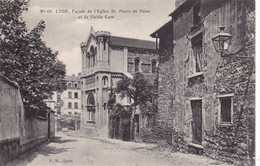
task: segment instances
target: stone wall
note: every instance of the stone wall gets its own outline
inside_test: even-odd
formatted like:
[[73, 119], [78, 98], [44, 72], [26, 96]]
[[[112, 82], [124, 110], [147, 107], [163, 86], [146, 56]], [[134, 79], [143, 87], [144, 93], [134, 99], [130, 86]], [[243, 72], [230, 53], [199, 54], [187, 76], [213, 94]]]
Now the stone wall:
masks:
[[[1, 98], [0, 109], [0, 126], [1, 130], [0, 135], [0, 149], [1, 153], [0, 158], [0, 165], [4, 165], [7, 162], [16, 157], [20, 154], [33, 147], [47, 140], [48, 138], [48, 119], [41, 117], [26, 117], [24, 110], [23, 105], [18, 86], [14, 83], [8, 80], [4, 77], [0, 75], [0, 94]], [[54, 113], [50, 111], [50, 138], [54, 138], [55, 134]]]
[[[169, 52], [165, 61], [165, 50], [160, 50], [161, 54], [159, 68], [159, 82], [158, 113], [156, 117], [156, 124], [153, 128], [158, 133], [155, 135], [169, 135], [163, 137], [165, 142], [169, 142], [177, 150], [187, 151], [189, 143], [193, 142], [192, 124], [193, 118], [191, 104], [191, 100], [202, 100], [202, 140], [201, 144], [206, 155], [226, 161], [248, 163], [247, 159], [254, 156], [252, 145], [254, 142], [254, 135], [252, 133], [254, 122], [248, 124], [248, 119], [254, 120], [254, 73], [254, 69], [250, 69], [250, 66], [254, 66], [254, 29], [253, 21], [254, 15], [254, 10], [249, 10], [246, 1], [241, 0], [219, 1], [207, 1], [201, 1], [201, 12], [200, 10], [201, 22], [197, 25], [193, 25], [193, 8], [192, 4], [173, 16], [173, 56]], [[233, 93], [234, 113], [233, 118], [234, 122], [231, 127], [220, 127], [218, 124], [218, 107], [219, 107], [217, 95]], [[212, 43], [212, 37], [219, 32], [218, 27], [222, 25], [226, 27], [225, 32], [230, 33], [232, 38], [227, 57], [223, 57], [217, 54]], [[202, 64], [200, 73], [195, 73], [192, 69], [194, 64], [193, 60], [192, 40], [201, 34], [202, 37], [202, 54], [201, 58]], [[247, 81], [249, 93], [245, 96]], [[151, 130], [147, 138], [156, 133]], [[154, 135], [151, 141], [155, 142], [157, 138]], [[240, 124], [238, 128], [236, 124]]]
[[[255, 100], [255, 88], [254, 67], [254, 57], [250, 56], [248, 57], [244, 56], [242, 57], [238, 55], [235, 56], [225, 57], [223, 63], [219, 68], [216, 74], [216, 84], [214, 90], [214, 94], [230, 94], [234, 94], [233, 101], [233, 124], [228, 126], [223, 126], [215, 122], [215, 128], [214, 132], [210, 133], [206, 133], [205, 140], [205, 153], [213, 158], [217, 158], [221, 160], [228, 161], [232, 162], [236, 164], [242, 164], [246, 165], [251, 163], [254, 155], [254, 134]], [[217, 119], [218, 105], [218, 98], [214, 95], [214, 105], [215, 119]]]

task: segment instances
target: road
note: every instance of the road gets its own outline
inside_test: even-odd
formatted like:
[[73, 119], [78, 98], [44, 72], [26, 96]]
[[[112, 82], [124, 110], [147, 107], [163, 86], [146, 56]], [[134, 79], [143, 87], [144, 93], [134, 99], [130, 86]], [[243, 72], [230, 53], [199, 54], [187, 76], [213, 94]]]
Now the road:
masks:
[[87, 166], [157, 166], [183, 165], [185, 166], [196, 165], [224, 165], [224, 163], [217, 161], [201, 156], [190, 154], [178, 153], [172, 153], [169, 151], [164, 151], [156, 150], [155, 145], [149, 144], [128, 142], [124, 142], [119, 140], [115, 140], [98, 138], [81, 138], [68, 136], [62, 133], [56, 137], [54, 141], [49, 143], [45, 143], [27, 152], [19, 157], [19, 158], [8, 163], [8, 166], [19, 165], [23, 166], [24, 165], [32, 166], [61, 165], [68, 166], [73, 165], [78, 166], [82, 165]]

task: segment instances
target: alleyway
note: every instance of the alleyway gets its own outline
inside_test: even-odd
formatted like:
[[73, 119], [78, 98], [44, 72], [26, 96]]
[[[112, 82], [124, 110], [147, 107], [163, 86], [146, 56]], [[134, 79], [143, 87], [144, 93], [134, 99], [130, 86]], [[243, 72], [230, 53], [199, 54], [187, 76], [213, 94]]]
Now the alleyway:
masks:
[[64, 133], [58, 133], [56, 138], [54, 142], [44, 144], [22, 155], [17, 159], [7, 164], [9, 165], [7, 166], [18, 165], [40, 166], [45, 165], [73, 165], [80, 166], [78, 165], [93, 166], [136, 166], [149, 165], [149, 166], [176, 165], [225, 165], [218, 161], [212, 160], [205, 157], [189, 154], [164, 152], [156, 150], [154, 150], [155, 145], [138, 143], [129, 142], [125, 142], [117, 140], [106, 139], [96, 138], [81, 138], [68, 136]]

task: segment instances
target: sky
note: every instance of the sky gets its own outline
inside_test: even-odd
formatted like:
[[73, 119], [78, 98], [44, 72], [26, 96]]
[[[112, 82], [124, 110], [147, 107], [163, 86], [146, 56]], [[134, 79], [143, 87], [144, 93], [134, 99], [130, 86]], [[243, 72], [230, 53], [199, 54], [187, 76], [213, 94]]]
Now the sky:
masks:
[[[169, 14], [175, 9], [175, 0], [98, 0], [31, 0], [30, 3], [29, 10], [23, 14], [23, 17], [26, 22], [29, 29], [32, 29], [40, 20], [44, 20], [46, 23], [46, 27], [43, 39], [52, 50], [60, 52], [59, 53], [58, 59], [62, 61], [66, 65], [67, 75], [78, 74], [81, 69], [81, 58], [80, 43], [85, 42], [87, 39], [91, 25], [95, 31], [107, 31], [111, 32], [111, 35], [125, 37], [149, 40], [156, 41], [149, 35], [170, 20]], [[83, 15], [91, 15], [114, 16], [114, 19], [80, 19], [79, 17]], [[104, 14], [93, 14], [84, 13], [82, 14], [72, 13], [72, 10], [79, 12], [83, 10], [86, 12], [91, 9], [93, 13], [96, 9], [101, 10], [109, 10], [110, 13]], [[131, 13], [124, 13], [119, 10], [130, 10]], [[148, 13], [140, 13], [140, 10], [145, 10], [150, 12]], [[66, 9], [71, 13], [61, 13]], [[110, 10], [115, 10], [117, 13], [112, 14]], [[132, 13], [136, 9], [138, 13]], [[52, 12], [47, 14], [47, 10]]]

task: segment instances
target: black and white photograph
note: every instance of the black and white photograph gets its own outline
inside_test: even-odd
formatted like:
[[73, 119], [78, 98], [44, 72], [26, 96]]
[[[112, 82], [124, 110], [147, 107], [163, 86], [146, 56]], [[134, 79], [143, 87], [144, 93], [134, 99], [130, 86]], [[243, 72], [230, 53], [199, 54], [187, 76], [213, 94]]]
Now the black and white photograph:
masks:
[[257, 118], [256, 114], [257, 102], [256, 67], [256, 7], [258, 3], [254, 0], [100, 0], [0, 0], [0, 166], [198, 166], [252, 166], [260, 164], [260, 160], [257, 156]]

